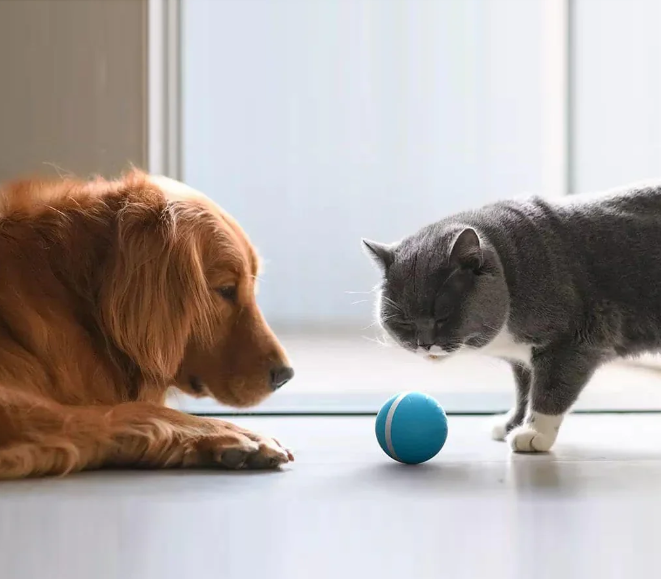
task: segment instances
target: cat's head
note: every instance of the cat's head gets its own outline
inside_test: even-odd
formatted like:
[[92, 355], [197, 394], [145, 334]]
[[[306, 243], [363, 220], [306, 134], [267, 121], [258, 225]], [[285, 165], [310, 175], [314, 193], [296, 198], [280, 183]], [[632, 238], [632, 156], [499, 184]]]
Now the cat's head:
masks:
[[425, 355], [444, 356], [468, 348], [480, 348], [489, 343], [505, 325], [509, 310], [509, 295], [501, 261], [495, 249], [473, 228], [460, 225], [433, 224], [398, 243], [387, 245], [363, 239], [366, 251], [378, 266], [383, 276], [377, 304], [377, 316], [382, 327], [398, 344], [411, 351]]

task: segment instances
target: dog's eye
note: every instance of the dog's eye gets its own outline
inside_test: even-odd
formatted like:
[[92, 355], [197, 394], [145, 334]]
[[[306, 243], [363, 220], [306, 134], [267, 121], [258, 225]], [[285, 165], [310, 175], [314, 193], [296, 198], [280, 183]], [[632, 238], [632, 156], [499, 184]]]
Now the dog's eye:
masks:
[[229, 301], [235, 301], [237, 297], [237, 290], [236, 286], [224, 286], [217, 288], [217, 292], [220, 296]]

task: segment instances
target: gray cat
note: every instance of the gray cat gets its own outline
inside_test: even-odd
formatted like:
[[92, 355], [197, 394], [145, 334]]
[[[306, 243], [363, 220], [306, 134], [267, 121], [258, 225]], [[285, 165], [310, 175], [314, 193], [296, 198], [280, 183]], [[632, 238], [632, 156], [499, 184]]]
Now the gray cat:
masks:
[[508, 360], [513, 366], [516, 384], [516, 405], [494, 429], [494, 439], [507, 440], [514, 451], [535, 452], [551, 450], [563, 419], [596, 369], [607, 360], [661, 350], [661, 182], [635, 185], [597, 195], [575, 195], [556, 201], [534, 198], [496, 203], [477, 210], [458, 214], [428, 226], [392, 246], [364, 240], [365, 247], [384, 273], [379, 295], [378, 312], [381, 325], [396, 342], [406, 349], [436, 359], [471, 349]]

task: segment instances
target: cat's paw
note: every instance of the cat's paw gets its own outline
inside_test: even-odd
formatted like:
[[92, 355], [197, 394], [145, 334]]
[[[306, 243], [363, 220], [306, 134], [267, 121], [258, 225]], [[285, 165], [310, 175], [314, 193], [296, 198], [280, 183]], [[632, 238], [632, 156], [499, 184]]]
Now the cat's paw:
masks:
[[508, 433], [516, 427], [521, 422], [516, 420], [516, 412], [514, 408], [507, 413], [503, 415], [496, 416], [493, 421], [491, 427], [491, 436], [493, 440], [500, 441], [505, 441]]
[[507, 434], [507, 429], [508, 421], [501, 416], [495, 420], [491, 426], [491, 439], [498, 441], [505, 441]]
[[525, 424], [514, 429], [507, 435], [506, 439], [511, 449], [515, 452], [524, 452], [528, 453], [541, 452], [548, 452], [552, 447], [555, 441], [555, 437], [540, 432], [532, 428], [530, 424]]

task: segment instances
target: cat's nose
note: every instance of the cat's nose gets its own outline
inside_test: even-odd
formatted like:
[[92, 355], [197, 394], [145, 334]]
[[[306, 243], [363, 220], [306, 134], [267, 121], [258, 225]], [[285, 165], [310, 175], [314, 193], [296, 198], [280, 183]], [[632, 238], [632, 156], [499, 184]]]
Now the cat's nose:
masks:
[[428, 350], [435, 344], [436, 338], [435, 326], [434, 323], [426, 320], [421, 320], [416, 323], [416, 336], [418, 347]]

